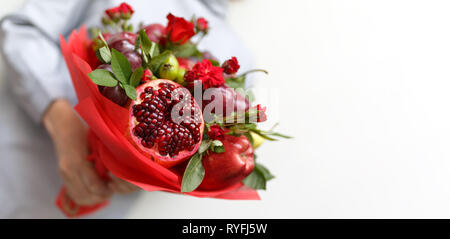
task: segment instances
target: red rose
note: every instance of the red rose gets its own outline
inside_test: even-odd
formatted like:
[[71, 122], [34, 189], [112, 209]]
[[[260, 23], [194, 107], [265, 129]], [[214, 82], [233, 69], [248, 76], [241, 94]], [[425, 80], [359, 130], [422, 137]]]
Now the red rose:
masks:
[[219, 67], [213, 66], [209, 60], [205, 59], [204, 60], [195, 64], [191, 71], [188, 71], [185, 75], [185, 80], [192, 85], [195, 81], [199, 81], [203, 84], [203, 88], [206, 89], [213, 87], [217, 87], [223, 85], [225, 82], [223, 75], [223, 69]]
[[119, 7], [119, 11], [121, 15], [124, 19], [129, 19], [134, 12], [133, 8], [129, 5], [126, 3], [122, 3]]
[[223, 63], [222, 68], [223, 68], [225, 73], [228, 74], [233, 74], [237, 72], [239, 70], [240, 66], [236, 57], [232, 57], [232, 58]]
[[210, 139], [215, 140], [223, 140], [225, 135], [225, 133], [223, 129], [220, 126], [216, 125], [212, 125], [207, 133]]
[[168, 21], [168, 25], [166, 27], [166, 31], [169, 41], [174, 42], [172, 43], [182, 44], [186, 43], [191, 37], [195, 35], [194, 28], [194, 24], [180, 17], [176, 17], [172, 14], [168, 14], [167, 17]]
[[198, 18], [196, 22], [196, 27], [197, 31], [201, 31], [205, 33], [207, 33], [209, 29], [208, 22], [205, 18], [201, 17], [202, 18]]

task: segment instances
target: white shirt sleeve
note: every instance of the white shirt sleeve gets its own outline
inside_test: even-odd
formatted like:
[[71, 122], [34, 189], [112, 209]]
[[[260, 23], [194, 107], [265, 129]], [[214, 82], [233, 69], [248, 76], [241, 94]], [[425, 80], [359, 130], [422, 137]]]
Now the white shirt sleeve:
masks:
[[59, 48], [59, 34], [68, 35], [80, 22], [90, 3], [86, 0], [30, 0], [16, 13], [6, 16], [0, 23], [0, 49], [3, 54], [10, 74], [8, 78], [9, 86], [20, 103], [36, 122], [40, 122], [46, 109], [52, 101], [58, 98], [67, 98], [73, 102], [75, 97], [69, 75]]

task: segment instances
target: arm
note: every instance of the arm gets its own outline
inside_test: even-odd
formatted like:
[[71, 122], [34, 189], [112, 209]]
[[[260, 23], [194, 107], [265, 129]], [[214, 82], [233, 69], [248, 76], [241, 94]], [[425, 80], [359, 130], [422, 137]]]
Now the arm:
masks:
[[93, 204], [108, 198], [113, 190], [118, 190], [118, 186], [109, 186], [98, 177], [91, 163], [85, 160], [88, 154], [87, 135], [86, 127], [74, 111], [69, 101], [75, 102], [74, 92], [66, 66], [58, 45], [59, 34], [69, 34], [79, 23], [89, 5], [90, 1], [33, 0], [28, 2], [20, 11], [3, 19], [0, 23], [0, 47], [11, 72], [15, 76], [8, 79], [12, 90], [20, 103], [34, 120], [38, 123], [43, 123], [54, 143], [61, 175], [65, 184], [70, 197], [79, 204]]
[[64, 1], [52, 0], [32, 0], [16, 13], [6, 16], [0, 23], [0, 47], [9, 69], [14, 77], [9, 79], [10, 87], [19, 102], [36, 123], [41, 123], [43, 116], [51, 102], [60, 98], [66, 98], [74, 103], [75, 97], [68, 73], [58, 45], [59, 34], [67, 35], [72, 29], [76, 27], [89, 5], [89, 1], [83, 0], [79, 1], [73, 0]]

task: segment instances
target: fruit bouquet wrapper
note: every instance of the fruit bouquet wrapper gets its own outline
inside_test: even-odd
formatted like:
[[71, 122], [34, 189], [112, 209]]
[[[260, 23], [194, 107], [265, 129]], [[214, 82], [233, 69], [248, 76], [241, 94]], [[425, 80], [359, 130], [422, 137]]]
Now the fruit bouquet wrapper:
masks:
[[[273, 177], [265, 167], [255, 162], [254, 150], [262, 139], [274, 140], [274, 136], [287, 137], [277, 133], [257, 129], [256, 124], [266, 119], [265, 109], [259, 105], [252, 107], [250, 101], [233, 89], [245, 82], [245, 75], [235, 75], [240, 66], [234, 57], [221, 64], [207, 52], [200, 52], [192, 41], [194, 37], [200, 39], [209, 32], [208, 21], [203, 18], [194, 18], [190, 21], [169, 14], [166, 27], [160, 24], [142, 25], [136, 33], [127, 22], [134, 12], [131, 6], [124, 3], [115, 8], [107, 9], [102, 19], [104, 29], [93, 29], [91, 37], [84, 26], [72, 32], [67, 41], [60, 36], [61, 50], [68, 68], [78, 100], [75, 109], [89, 127], [88, 139], [91, 155], [86, 159], [92, 161], [98, 174], [105, 180], [109, 180], [112, 174], [146, 191], [163, 191], [199, 197], [244, 200], [260, 200], [256, 189], [265, 189], [267, 181]], [[72, 201], [63, 186], [56, 200], [56, 204], [67, 217], [79, 217], [96, 211], [106, 206], [108, 202], [91, 205], [78, 205]], [[207, 100], [194, 98], [192, 94], [199, 87], [202, 94], [209, 89], [217, 99], [235, 98], [231, 103], [211, 103], [226, 108], [224, 114], [214, 110], [206, 115], [204, 110], [214, 97]]]

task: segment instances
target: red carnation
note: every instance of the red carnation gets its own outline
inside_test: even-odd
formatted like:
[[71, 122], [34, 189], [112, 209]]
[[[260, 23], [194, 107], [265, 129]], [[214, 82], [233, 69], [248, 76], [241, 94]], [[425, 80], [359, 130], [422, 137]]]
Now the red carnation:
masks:
[[233, 74], [237, 72], [239, 70], [240, 66], [236, 57], [232, 57], [232, 58], [228, 60], [223, 63], [222, 68], [223, 68], [225, 73], [228, 74]]
[[208, 22], [205, 18], [201, 17], [202, 18], [198, 18], [196, 22], [196, 27], [197, 31], [201, 31], [202, 32], [207, 33], [209, 29]]
[[186, 82], [192, 84], [196, 81], [201, 81], [205, 90], [212, 87], [217, 87], [223, 85], [225, 82], [223, 75], [223, 69], [219, 67], [213, 66], [209, 60], [205, 59], [204, 60], [195, 64], [191, 71], [189, 71], [185, 74], [185, 78]]
[[188, 21], [181, 17], [176, 17], [172, 14], [168, 14], [167, 17], [168, 21], [168, 25], [166, 27], [166, 33], [168, 37], [169, 41], [174, 42], [172, 43], [182, 44], [186, 43], [191, 37], [195, 35], [194, 29], [194, 25], [193, 23]]
[[207, 133], [209, 138], [213, 140], [223, 140], [225, 135], [225, 133], [223, 129], [219, 126], [217, 125], [212, 125]]

